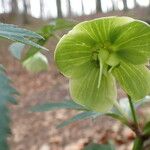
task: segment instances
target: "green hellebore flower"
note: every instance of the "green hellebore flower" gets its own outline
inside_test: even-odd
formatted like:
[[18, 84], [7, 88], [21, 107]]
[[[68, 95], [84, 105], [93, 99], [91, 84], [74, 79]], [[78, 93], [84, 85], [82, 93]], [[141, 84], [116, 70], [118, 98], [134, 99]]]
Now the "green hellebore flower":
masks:
[[55, 52], [55, 60], [58, 67], [62, 74], [63, 74], [70, 79], [70, 92], [72, 97], [74, 101], [92, 110], [100, 112], [104, 112], [111, 109], [117, 98], [117, 92], [115, 82], [115, 78], [119, 83], [120, 85], [129, 96], [134, 100], [139, 100], [145, 96], [150, 93], [150, 74], [149, 70], [145, 67], [145, 63], [147, 63], [150, 57], [150, 26], [144, 22], [127, 17], [107, 17], [105, 18], [97, 19], [80, 23], [73, 28], [70, 32], [62, 37], [57, 46]]

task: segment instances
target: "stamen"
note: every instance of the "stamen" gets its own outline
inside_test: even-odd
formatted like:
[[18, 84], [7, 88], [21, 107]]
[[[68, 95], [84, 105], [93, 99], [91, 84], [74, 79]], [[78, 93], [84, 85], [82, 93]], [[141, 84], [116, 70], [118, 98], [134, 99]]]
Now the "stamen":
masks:
[[98, 54], [99, 62], [99, 72], [98, 85], [97, 87], [100, 88], [102, 76], [103, 70], [103, 62], [99, 55]]

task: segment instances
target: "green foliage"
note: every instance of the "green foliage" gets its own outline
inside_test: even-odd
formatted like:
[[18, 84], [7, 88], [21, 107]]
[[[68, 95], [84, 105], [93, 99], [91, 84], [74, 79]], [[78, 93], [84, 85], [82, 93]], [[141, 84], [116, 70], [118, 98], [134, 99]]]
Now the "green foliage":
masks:
[[[23, 57], [23, 53], [25, 49], [25, 44], [19, 43], [13, 43], [10, 47], [10, 51], [13, 56], [18, 59], [22, 61], [23, 66], [29, 71], [35, 73], [40, 72], [46, 70], [47, 70], [48, 65], [48, 61], [46, 57], [42, 54], [39, 52], [42, 50], [41, 47], [30, 47], [27, 51]], [[43, 46], [52, 36], [57, 37], [57, 31], [62, 30], [64, 29], [73, 27], [75, 24], [75, 22], [67, 20], [61, 19], [56, 19], [53, 21], [48, 25], [43, 26], [42, 28], [37, 31], [37, 34], [44, 38], [38, 39], [39, 38], [33, 40], [35, 44]], [[43, 64], [38, 67], [38, 65], [36, 65], [36, 69], [35, 70], [33, 69], [35, 66], [35, 60], [37, 64], [39, 60]], [[37, 58], [38, 56], [38, 61], [37, 62]], [[42, 56], [39, 57], [39, 55], [40, 55]]]
[[108, 145], [98, 144], [92, 143], [94, 144], [91, 144], [84, 148], [84, 150], [115, 150], [115, 149], [112, 144], [111, 146], [110, 144]]
[[[77, 121], [83, 120], [86, 119], [94, 119], [103, 115], [110, 116], [120, 121], [128, 126], [129, 126], [127, 118], [124, 117], [122, 113], [118, 111], [115, 107], [111, 110], [105, 113], [103, 113], [91, 111], [87, 109], [83, 106], [78, 104], [71, 100], [65, 100], [67, 101], [57, 102], [56, 103], [54, 102], [41, 104], [34, 106], [30, 109], [33, 112], [42, 112], [55, 110], [60, 109], [72, 109], [80, 111], [83, 111], [81, 112], [69, 119], [61, 123], [58, 127], [61, 128]], [[125, 108], [123, 107], [129, 107], [129, 106], [125, 105], [128, 104], [126, 103], [123, 105], [119, 105], [122, 110]], [[131, 113], [130, 115], [127, 116], [131, 116]]]
[[53, 28], [53, 31], [57, 31], [60, 30], [74, 27], [76, 23], [74, 20], [67, 20], [59, 18], [57, 19], [53, 20], [55, 21], [50, 22], [50, 24]]
[[55, 53], [55, 60], [60, 72], [70, 79], [70, 92], [72, 97], [74, 101], [82, 105], [91, 110], [99, 112], [106, 112], [111, 109], [113, 105], [117, 102], [117, 92], [115, 82], [115, 78], [119, 83], [120, 85], [126, 93], [130, 96], [133, 101], [136, 101], [141, 99], [150, 93], [150, 71], [145, 67], [145, 63], [147, 62], [150, 57], [150, 53], [149, 49], [150, 45], [150, 26], [144, 22], [127, 17], [105, 17], [107, 18], [96, 19], [89, 21], [82, 22], [77, 25], [66, 35], [60, 40], [56, 48]]
[[132, 150], [143, 150], [143, 140], [142, 142], [141, 138], [137, 137], [134, 141], [134, 145]]
[[87, 119], [94, 119], [104, 114], [90, 111], [86, 111], [81, 113], [80, 113], [69, 119], [63, 122], [59, 125], [58, 124], [58, 128], [62, 128], [68, 125], [77, 121], [79, 121]]
[[[11, 86], [11, 81], [7, 76], [4, 69], [0, 63], [0, 149], [3, 150], [8, 150], [9, 148], [8, 144], [7, 143], [7, 138], [11, 133], [10, 126], [9, 128], [10, 122], [10, 116], [8, 106], [10, 104], [16, 104], [17, 102], [14, 96], [18, 94], [16, 90]], [[35, 39], [42, 40], [43, 40], [43, 37], [40, 35], [36, 33], [25, 29], [19, 28], [18, 27], [13, 25], [0, 23], [0, 37], [3, 38], [9, 39], [13, 41], [21, 42], [22, 43], [18, 43], [11, 46], [11, 53], [18, 59], [22, 58], [21, 57], [21, 52], [17, 49], [23, 49], [25, 43], [26, 44], [35, 47], [38, 49], [42, 49], [46, 50], [47, 49], [43, 47], [34, 41]], [[32, 62], [35, 66], [35, 61], [39, 60], [38, 58], [34, 58], [34, 63]], [[42, 65], [45, 67], [42, 63], [42, 62], [38, 62], [38, 64], [41, 68], [41, 64]], [[45, 61], [44, 58], [46, 56], [43, 56], [43, 62], [44, 61]], [[30, 68], [27, 63], [26, 61], [26, 65]], [[42, 57], [42, 56], [40, 55], [36, 56]]]
[[23, 65], [27, 70], [31, 72], [36, 73], [47, 70], [48, 68], [48, 61], [45, 55], [44, 55], [40, 53], [37, 53], [35, 54], [31, 57], [30, 57], [26, 60], [23, 61]]
[[10, 80], [5, 73], [4, 67], [0, 66], [0, 149], [3, 150], [8, 150], [9, 148], [8, 144], [7, 143], [7, 139], [8, 135], [12, 134], [11, 133], [10, 126], [9, 128], [10, 122], [10, 117], [9, 110], [7, 106], [9, 105], [7, 104], [16, 104], [17, 102], [14, 96], [17, 94], [18, 94], [16, 90], [11, 86], [11, 82]]
[[49, 111], [57, 109], [69, 109], [82, 110], [86, 110], [84, 107], [78, 104], [71, 100], [65, 100], [67, 101], [57, 102], [55, 104], [55, 102], [40, 104], [41, 105], [37, 105], [31, 108], [31, 111], [36, 112], [42, 112]]
[[70, 123], [74, 123], [73, 122], [86, 119], [95, 118], [101, 115], [102, 115], [102, 113], [98, 113], [96, 112], [90, 111], [84, 107], [78, 104], [71, 100], [67, 100], [65, 101], [54, 103], [55, 102], [40, 104], [41, 105], [37, 105], [31, 108], [31, 111], [36, 112], [42, 112], [54, 110], [59, 109], [72, 109], [80, 111], [85, 111], [83, 112], [82, 112], [76, 115], [72, 118], [68, 120], [65, 121], [58, 126], [60, 128], [61, 126], [61, 128], [70, 124]]
[[150, 135], [150, 121], [146, 123], [144, 127], [144, 131], [143, 129], [144, 134], [146, 134]]
[[21, 56], [23, 52], [25, 46], [26, 45], [18, 42], [16, 42], [12, 44], [11, 45], [9, 48], [10, 53], [11, 51], [12, 56], [19, 60], [21, 59]]
[[36, 43], [31, 40], [32, 39], [43, 39], [43, 37], [36, 33], [22, 28], [18, 28], [17, 26], [13, 25], [0, 23], [0, 37], [8, 39], [13, 41], [17, 41], [28, 45], [33, 46], [37, 48], [43, 49], [47, 49], [43, 47]]

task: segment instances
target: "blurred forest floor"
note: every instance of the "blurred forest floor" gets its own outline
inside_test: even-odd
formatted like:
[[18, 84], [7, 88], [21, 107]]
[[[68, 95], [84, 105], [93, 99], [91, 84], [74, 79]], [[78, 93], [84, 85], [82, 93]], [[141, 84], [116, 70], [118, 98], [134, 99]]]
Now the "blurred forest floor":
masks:
[[[132, 146], [132, 141], [135, 135], [129, 129], [116, 122], [110, 118], [103, 117], [96, 120], [94, 122], [90, 120], [82, 121], [72, 124], [62, 129], [57, 129], [56, 127], [59, 123], [72, 116], [76, 114], [77, 112], [73, 110], [59, 110], [51, 112], [39, 113], [33, 113], [29, 112], [29, 108], [37, 104], [46, 102], [50, 101], [60, 101], [66, 99], [70, 99], [69, 95], [68, 86], [68, 80], [59, 73], [57, 69], [53, 60], [53, 53], [57, 42], [55, 39], [51, 39], [46, 46], [50, 51], [48, 52], [44, 52], [49, 59], [49, 69], [47, 72], [43, 72], [39, 74], [34, 75], [28, 72], [22, 68], [21, 64], [17, 61], [9, 54], [8, 50], [8, 46], [10, 42], [3, 40], [0, 41], [0, 63], [4, 64], [7, 69], [7, 74], [11, 77], [13, 81], [13, 85], [17, 88], [21, 95], [18, 98], [18, 102], [19, 102], [17, 106], [10, 106], [12, 114], [12, 135], [9, 140], [11, 146], [11, 150], [82, 150], [83, 147], [89, 143], [93, 142], [100, 143], [107, 143], [110, 139], [115, 143], [118, 150], [130, 150]], [[26, 27], [33, 29], [37, 28], [44, 24], [40, 20], [34, 19], [33, 23]], [[89, 16], [85, 16], [75, 19], [80, 20], [84, 20], [94, 18], [101, 16], [102, 15], [93, 15]], [[150, 14], [146, 16], [142, 10], [139, 15], [145, 17], [141, 19], [149, 19]], [[119, 97], [122, 97], [122, 92], [119, 92]], [[136, 15], [135, 11], [133, 14], [130, 12], [131, 16]], [[119, 12], [120, 15], [124, 15], [125, 13]], [[109, 15], [118, 15], [116, 14], [110, 13]], [[12, 21], [11, 23], [18, 24]]]

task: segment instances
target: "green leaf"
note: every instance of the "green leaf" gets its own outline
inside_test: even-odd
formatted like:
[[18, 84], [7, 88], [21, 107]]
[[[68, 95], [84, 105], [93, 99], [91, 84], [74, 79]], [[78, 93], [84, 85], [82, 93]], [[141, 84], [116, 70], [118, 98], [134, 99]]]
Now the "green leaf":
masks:
[[[36, 32], [44, 38], [42, 39], [38, 39], [34, 40], [34, 42], [42, 46], [45, 44], [46, 44], [46, 43], [49, 39], [49, 38], [53, 36], [53, 30], [54, 32], [53, 26], [49, 25], [46, 25], [44, 26], [40, 29], [38, 29], [40, 30]], [[24, 58], [22, 59], [24, 60], [29, 59], [27, 58], [31, 57], [36, 53], [42, 50], [41, 49], [41, 48], [32, 47], [28, 49], [27, 53], [26, 53]]]
[[9, 35], [7, 36], [12, 35], [18, 35], [26, 37], [31, 37], [35, 38], [42, 39], [43, 37], [32, 31], [26, 29], [20, 28], [19, 29], [16, 25], [8, 24], [0, 23], [0, 34], [7, 35], [5, 36]]
[[57, 31], [55, 30], [60, 30], [64, 29], [71, 28], [76, 24], [76, 22], [72, 20], [68, 20], [59, 18], [58, 19], [54, 19], [56, 20], [50, 22], [50, 25], [52, 25], [54, 30]]
[[31, 57], [30, 57], [24, 61], [23, 62], [23, 66], [29, 71], [33, 73], [37, 73], [42, 71], [46, 71], [48, 68], [48, 61], [46, 57], [42, 54], [41, 53], [37, 53], [35, 54]]
[[49, 111], [57, 109], [72, 109], [81, 110], [85, 110], [87, 109], [82, 106], [78, 104], [71, 100], [65, 100], [67, 101], [57, 102], [55, 104], [55, 102], [40, 104], [35, 106], [31, 108], [31, 111], [36, 112], [42, 112]]
[[116, 95], [116, 89], [114, 81], [114, 79], [111, 74], [103, 75], [102, 78], [100, 87], [98, 89], [99, 71], [97, 71], [97, 68], [91, 67], [89, 67], [89, 69], [83, 77], [72, 79], [70, 81], [70, 92], [72, 97], [74, 101], [86, 107], [87, 108], [97, 112], [106, 112], [111, 109], [113, 105], [116, 100], [117, 96]]
[[43, 47], [38, 44], [37, 44], [31, 40], [28, 39], [30, 38], [43, 39], [43, 37], [36, 33], [25, 29], [19, 28], [17, 26], [6, 24], [0, 23], [0, 37], [6, 38], [13, 41], [17, 41], [31, 46], [47, 50], [47, 49]]
[[16, 42], [10, 45], [12, 46], [9, 47], [9, 51], [10, 51], [13, 57], [15, 57], [15, 58], [20, 60], [25, 46], [26, 45], [18, 42]]
[[99, 116], [104, 115], [101, 113], [99, 113], [91, 111], [88, 111], [80, 113], [69, 119], [63, 122], [59, 125], [58, 124], [58, 128], [62, 128], [74, 122], [83, 120], [88, 119], [94, 119]]
[[6, 75], [5, 72], [4, 68], [0, 65], [0, 119], [1, 117], [0, 122], [0, 149], [5, 150], [9, 150], [9, 147], [7, 141], [8, 136], [11, 134], [10, 125], [9, 127], [10, 123], [10, 116], [8, 106], [8, 104], [16, 104], [17, 102], [14, 96], [19, 93], [10, 85], [11, 81]]
[[[39, 31], [36, 32], [43, 37], [43, 39], [35, 40], [34, 42], [42, 46], [49, 40], [49, 38], [55, 35], [55, 31], [64, 29], [73, 27], [76, 24], [72, 21], [71, 21], [63, 19], [56, 19], [53, 21], [48, 25], [43, 26], [40, 30], [39, 28]], [[27, 52], [25, 56], [24, 60], [32, 56], [36, 53], [40, 51], [41, 50], [40, 48], [32, 47], [27, 51]]]
[[121, 86], [127, 94], [131, 96], [132, 99], [136, 101], [141, 99], [143, 98], [150, 93], [150, 71], [145, 66], [139, 65], [134, 65], [122, 63], [118, 67], [114, 69], [113, 73], [116, 78], [119, 82]]
[[84, 150], [115, 150], [114, 146], [110, 145], [98, 144], [92, 143], [94, 144], [91, 144], [84, 148]]
[[141, 138], [137, 137], [134, 141], [133, 149], [131, 150], [143, 150], [143, 142]]
[[143, 130], [144, 134], [149, 134], [150, 136], [150, 121], [146, 123]]

